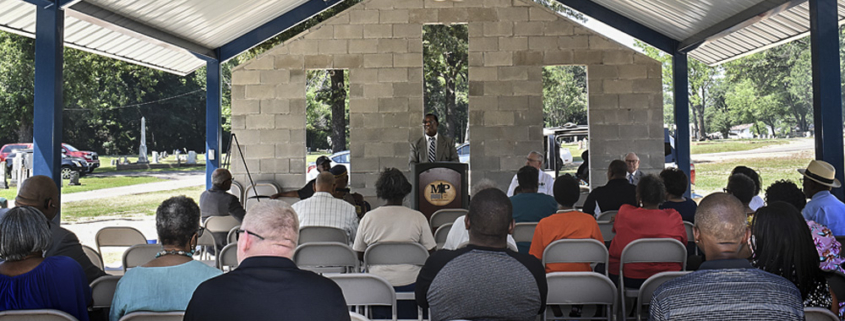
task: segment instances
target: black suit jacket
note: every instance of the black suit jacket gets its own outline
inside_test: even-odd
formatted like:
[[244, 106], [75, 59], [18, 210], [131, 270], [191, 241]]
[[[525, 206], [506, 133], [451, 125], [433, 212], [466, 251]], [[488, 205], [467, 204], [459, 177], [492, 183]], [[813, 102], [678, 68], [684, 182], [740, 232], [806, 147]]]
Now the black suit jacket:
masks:
[[329, 320], [350, 321], [350, 316], [341, 289], [333, 281], [309, 271], [300, 270], [290, 259], [279, 257], [265, 257], [248, 257], [233, 271], [205, 281], [195, 290], [188, 306], [183, 320], [219, 320], [223, 321], [242, 320], [258, 321], [267, 320], [303, 321], [320, 320]]
[[[452, 139], [448, 138], [441, 134], [439, 134], [436, 142], [435, 159], [436, 162], [447, 161], [456, 162], [460, 160], [457, 154], [456, 148]], [[424, 136], [411, 143], [409, 159], [409, 164], [420, 163], [428, 163], [428, 154], [427, 135], [422, 135]]]
[[636, 186], [632, 185], [625, 179], [614, 179], [609, 181], [605, 186], [598, 187], [590, 193], [584, 203], [583, 212], [588, 214], [595, 215], [596, 203], [602, 212], [614, 210], [618, 210], [623, 204], [629, 204], [637, 207], [636, 196]]
[[79, 263], [85, 273], [89, 283], [101, 276], [105, 275], [105, 272], [91, 262], [88, 257], [84, 252], [80, 243], [76, 235], [72, 232], [59, 226], [60, 225], [53, 222], [49, 222], [52, 235], [52, 242], [45, 254], [45, 257], [58, 256], [64, 256], [69, 257]]

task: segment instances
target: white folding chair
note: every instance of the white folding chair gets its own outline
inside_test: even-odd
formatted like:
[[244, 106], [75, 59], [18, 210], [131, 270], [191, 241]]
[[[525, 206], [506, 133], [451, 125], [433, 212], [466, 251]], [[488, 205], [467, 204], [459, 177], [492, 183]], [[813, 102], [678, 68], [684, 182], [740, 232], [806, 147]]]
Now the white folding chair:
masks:
[[523, 242], [531, 242], [533, 238], [534, 231], [538, 223], [536, 222], [524, 222], [520, 223], [516, 223], [513, 230], [513, 235], [514, 241], [518, 243]]
[[431, 215], [430, 219], [430, 225], [433, 230], [437, 230], [441, 226], [448, 223], [452, 223], [459, 217], [467, 214], [469, 210], [454, 208], [444, 209], [438, 210]]
[[[415, 242], [382, 242], [369, 245], [365, 251], [364, 256], [364, 264], [368, 272], [372, 265], [388, 265], [407, 264], [420, 266], [424, 265], [428, 257], [428, 250], [420, 244]], [[415, 301], [415, 292], [400, 292], [395, 294], [398, 300], [408, 300]], [[422, 309], [418, 307], [418, 320], [422, 321]]]
[[605, 242], [609, 242], [614, 238], [615, 234], [613, 231], [613, 222], [607, 221], [600, 221], [596, 222], [598, 223], [601, 233]]
[[162, 245], [152, 244], [138, 244], [131, 247], [125, 251], [122, 257], [122, 264], [124, 272], [131, 268], [145, 264], [155, 258], [157, 253], [159, 253], [162, 249]]
[[244, 188], [242, 184], [236, 181], [232, 180], [232, 184], [230, 190], [227, 192], [237, 197], [239, 202], [241, 203], [241, 206], [243, 206], [243, 196]]
[[237, 251], [237, 243], [232, 243], [225, 246], [218, 254], [216, 258], [217, 262], [216, 263], [217, 268], [225, 272], [227, 269], [230, 271], [234, 269], [238, 266]]
[[437, 245], [437, 249], [442, 249], [447, 239], [449, 233], [453, 224], [454, 223], [447, 223], [442, 225], [437, 228], [434, 234], [434, 238]]
[[238, 225], [234, 227], [228, 232], [227, 239], [227, 244], [237, 243], [237, 230], [240, 229], [240, 225]]
[[184, 316], [184, 311], [155, 312], [145, 311], [140, 311], [127, 314], [120, 318], [119, 321], [181, 321]]
[[102, 270], [105, 270], [103, 260], [100, 254], [94, 249], [86, 245], [82, 245], [83, 251], [91, 262], [93, 264]]
[[[607, 266], [609, 255], [604, 243], [594, 239], [560, 239], [549, 244], [545, 249], [543, 253], [542, 260], [544, 267], [548, 264], [555, 263], [602, 263]], [[605, 276], [608, 275], [606, 267], [605, 269]]]
[[313, 242], [302, 244], [297, 247], [293, 257], [293, 260], [300, 269], [309, 270], [318, 273], [352, 273], [359, 272], [359, 261], [356, 253], [348, 245], [335, 242]]
[[638, 321], [643, 319], [643, 306], [649, 306], [654, 292], [659, 286], [668, 281], [691, 273], [691, 271], [670, 271], [668, 272], [660, 272], [648, 278], [640, 288], [637, 298], [637, 308], [636, 312]]
[[355, 312], [350, 312], [350, 317], [351, 321], [370, 321], [370, 319], [365, 316]]
[[136, 229], [131, 227], [104, 227], [97, 232], [95, 236], [95, 241], [98, 253], [102, 253], [102, 247], [130, 247], [137, 244], [146, 244], [147, 240], [143, 233]]
[[685, 270], [687, 257], [686, 246], [676, 239], [666, 238], [642, 238], [634, 241], [628, 244], [623, 250], [620, 257], [619, 281], [619, 285], [622, 319], [625, 320], [627, 312], [625, 305], [626, 298], [636, 298], [639, 294], [639, 289], [632, 289], [624, 287], [624, 268], [626, 264], [635, 263], [681, 263], [681, 271]]
[[212, 216], [207, 218], [203, 225], [206, 230], [205, 232], [218, 233], [227, 233], [234, 227], [240, 225], [240, 222], [235, 218], [230, 215], [224, 216]]
[[300, 228], [299, 234], [299, 244], [303, 244], [313, 242], [336, 242], [345, 244], [349, 244], [349, 236], [345, 230], [337, 228], [324, 226], [308, 226]]
[[[616, 288], [610, 279], [606, 276], [592, 272], [555, 272], [546, 274], [548, 286], [548, 291], [546, 305], [602, 305], [606, 306], [606, 320], [612, 320], [613, 316], [616, 312]], [[548, 307], [544, 315], [544, 320], [548, 320]], [[571, 317], [564, 317], [560, 319], [574, 319]]]
[[216, 253], [220, 250], [216, 248], [216, 241], [212, 233], [206, 230], [199, 238], [197, 241], [197, 245], [202, 249], [198, 254], [201, 260], [207, 260], [211, 257], [209, 249], [215, 249], [214, 253]]
[[121, 277], [121, 276], [104, 275], [96, 279], [90, 284], [92, 292], [93, 303], [91, 308], [106, 308], [110, 307], [113, 299], [117, 284]]
[[366, 307], [373, 306], [390, 306], [392, 309], [392, 320], [397, 321], [397, 308], [396, 303], [397, 297], [394, 289], [388, 281], [381, 277], [373, 274], [365, 273], [353, 273], [349, 274], [326, 274], [325, 277], [333, 280], [341, 289], [345, 300], [348, 306], [355, 306], [357, 311], [360, 306]]
[[698, 246], [694, 244], [694, 235], [693, 228], [694, 224], [690, 222], [684, 221], [684, 224], [687, 236], [688, 243], [693, 243], [692, 245], [695, 249], [695, 253], [697, 256], [699, 251]]
[[604, 211], [597, 215], [596, 220], [599, 221], [612, 221], [615, 216], [617, 215], [618, 211], [619, 210], [612, 210], [608, 211]]
[[250, 206], [257, 202], [257, 200], [251, 197], [260, 196], [270, 196], [278, 193], [281, 191], [281, 187], [275, 182], [271, 181], [259, 181], [254, 183], [254, 185], [250, 185], [245, 188], [243, 196], [244, 202], [244, 208], [248, 210]]
[[0, 312], [0, 320], [5, 321], [78, 321], [75, 317], [63, 311], [50, 309], [34, 309], [32, 310], [11, 310]]
[[817, 307], [804, 307], [805, 321], [838, 321], [839, 319], [833, 312], [828, 309]]

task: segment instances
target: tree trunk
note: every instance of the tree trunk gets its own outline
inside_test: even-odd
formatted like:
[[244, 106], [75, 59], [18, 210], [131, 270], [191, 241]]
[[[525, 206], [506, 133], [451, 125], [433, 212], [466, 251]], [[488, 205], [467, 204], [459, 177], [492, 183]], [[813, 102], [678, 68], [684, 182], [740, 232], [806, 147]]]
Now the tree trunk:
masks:
[[344, 71], [337, 68], [337, 70], [329, 70], [331, 82], [331, 92], [332, 130], [331, 136], [332, 146], [332, 151], [336, 153], [346, 149], [346, 120], [345, 103], [346, 97]]
[[445, 96], [446, 104], [445, 119], [446, 131], [445, 135], [457, 139], [456, 130], [457, 126], [456, 121], [457, 116], [456, 91], [456, 87], [457, 83], [454, 75], [448, 75], [445, 79], [446, 98]]

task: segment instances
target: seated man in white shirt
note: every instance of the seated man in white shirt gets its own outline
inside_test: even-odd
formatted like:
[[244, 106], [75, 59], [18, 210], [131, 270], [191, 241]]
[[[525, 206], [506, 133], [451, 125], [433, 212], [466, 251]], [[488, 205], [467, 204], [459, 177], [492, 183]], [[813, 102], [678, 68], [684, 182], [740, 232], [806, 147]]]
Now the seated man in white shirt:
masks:
[[[443, 245], [443, 249], [454, 250], [465, 246], [469, 241], [469, 234], [465, 222], [466, 216], [464, 215], [457, 218], [454, 222], [447, 236], [447, 239]], [[497, 188], [495, 182], [486, 178], [481, 180], [472, 187], [471, 195], [477, 195], [480, 191], [491, 188]], [[507, 237], [508, 248], [514, 251], [518, 251], [516, 243], [512, 236], [510, 233]]]
[[[541, 193], [549, 195], [553, 197], [554, 178], [543, 171], [543, 164], [544, 156], [542, 153], [535, 151], [531, 151], [526, 158], [525, 166], [531, 166], [538, 169], [539, 173], [538, 180], [538, 188], [537, 193]], [[514, 191], [518, 185], [516, 173], [515, 174], [509, 187], [507, 192], [507, 196], [510, 197], [514, 195]]]
[[358, 218], [354, 207], [344, 200], [336, 198], [331, 194], [335, 189], [334, 175], [328, 171], [323, 171], [317, 177], [314, 186], [315, 192], [313, 196], [295, 203], [291, 206], [297, 214], [300, 222], [300, 228], [310, 226], [322, 226], [339, 228], [346, 231], [350, 245], [354, 239], [358, 228]]

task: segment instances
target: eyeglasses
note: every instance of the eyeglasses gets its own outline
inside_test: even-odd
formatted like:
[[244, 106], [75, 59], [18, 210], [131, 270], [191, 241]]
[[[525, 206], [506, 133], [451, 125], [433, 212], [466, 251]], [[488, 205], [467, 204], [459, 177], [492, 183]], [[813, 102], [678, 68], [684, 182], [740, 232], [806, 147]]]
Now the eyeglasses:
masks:
[[537, 160], [529, 158], [526, 158], [527, 161], [532, 162], [540, 162], [543, 160]]
[[205, 228], [203, 227], [199, 227], [197, 231], [196, 232], [198, 238], [202, 236], [205, 230]]
[[636, 163], [640, 160], [625, 160], [626, 163]]
[[435, 122], [433, 121], [424, 121], [421, 123], [425, 125], [428, 124], [432, 124]]
[[243, 229], [240, 229], [236, 230], [236, 241], [240, 240], [239, 239], [239, 235], [242, 233], [246, 233], [250, 235], [254, 236], [260, 239], [261, 240], [265, 240], [265, 238], [255, 233]]

